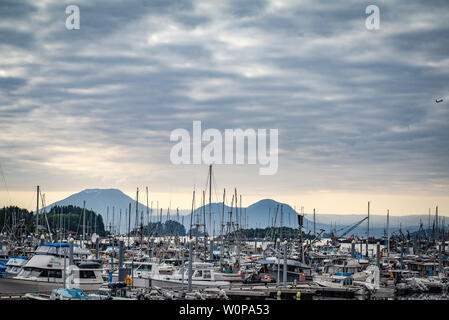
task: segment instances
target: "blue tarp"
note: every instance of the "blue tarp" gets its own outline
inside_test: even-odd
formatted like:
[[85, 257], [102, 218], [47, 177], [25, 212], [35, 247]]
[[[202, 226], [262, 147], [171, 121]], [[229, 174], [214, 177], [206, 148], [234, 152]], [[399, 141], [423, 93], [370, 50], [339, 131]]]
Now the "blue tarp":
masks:
[[43, 246], [58, 247], [69, 247], [69, 244], [65, 243], [47, 243], [42, 245]]
[[[40, 245], [42, 246], [59, 247], [67, 247], [71, 246], [67, 243], [47, 243], [45, 244]], [[75, 247], [79, 247], [80, 246], [76, 244], [72, 245]]]
[[339, 276], [348, 276], [346, 277], [352, 276], [352, 273], [339, 272], [334, 275]]
[[85, 293], [84, 293], [82, 289], [59, 289], [58, 288], [57, 293], [65, 297], [70, 298], [83, 299], [87, 299], [90, 297]]

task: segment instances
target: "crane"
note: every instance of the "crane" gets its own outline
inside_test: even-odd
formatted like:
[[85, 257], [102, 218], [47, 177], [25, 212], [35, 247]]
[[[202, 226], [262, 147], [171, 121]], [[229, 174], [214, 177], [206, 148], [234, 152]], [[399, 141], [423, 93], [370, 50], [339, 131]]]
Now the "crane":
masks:
[[362, 223], [367, 219], [369, 218], [367, 217], [364, 218], [348, 228], [344, 233], [337, 237], [338, 236], [334, 237], [338, 239], [343, 237], [358, 226]]
[[315, 237], [310, 244], [314, 244], [315, 243], [321, 239], [321, 236], [325, 230], [324, 229], [320, 229], [320, 231]]
[[321, 239], [321, 236], [325, 230], [324, 229], [320, 229], [320, 231], [310, 243], [304, 246], [304, 249], [305, 251], [311, 248], [312, 245]]

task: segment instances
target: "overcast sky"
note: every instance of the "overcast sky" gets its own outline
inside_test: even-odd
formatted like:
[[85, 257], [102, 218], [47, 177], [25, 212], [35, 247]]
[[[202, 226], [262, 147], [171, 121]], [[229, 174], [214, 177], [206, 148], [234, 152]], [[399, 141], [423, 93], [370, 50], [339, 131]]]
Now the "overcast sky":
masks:
[[[166, 206], [190, 208], [192, 188], [200, 190], [206, 185], [207, 165], [173, 165], [170, 161], [170, 132], [178, 127], [192, 131], [192, 120], [202, 120], [203, 129], [279, 128], [279, 171], [273, 176], [259, 176], [259, 165], [215, 165], [214, 170], [214, 200], [221, 201], [223, 188], [237, 189], [246, 205], [265, 197], [327, 213], [364, 213], [369, 199], [375, 214], [391, 209], [392, 214], [427, 213], [428, 208], [440, 204], [440, 214], [446, 214], [449, 207], [449, 1], [439, 1], [315, 1], [178, 1], [157, 0], [35, 1], [1, 0], [0, 5], [0, 162], [4, 175], [0, 183], [0, 205], [18, 204], [33, 209], [35, 186], [39, 184], [50, 203], [86, 188], [119, 188], [133, 197], [136, 186], [150, 188], [150, 197]], [[80, 30], [67, 30], [65, 7], [71, 3], [80, 8]], [[367, 5], [377, 5], [380, 9], [380, 30], [368, 30], [365, 26]]]

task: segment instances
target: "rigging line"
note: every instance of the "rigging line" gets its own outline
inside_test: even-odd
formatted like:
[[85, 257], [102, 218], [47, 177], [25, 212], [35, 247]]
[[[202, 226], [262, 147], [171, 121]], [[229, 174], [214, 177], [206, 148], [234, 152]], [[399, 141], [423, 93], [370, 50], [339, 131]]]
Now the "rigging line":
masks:
[[206, 180], [206, 185], [204, 189], [204, 191], [205, 191], [209, 190], [207, 188], [209, 184], [209, 169], [208, 172]]
[[10, 204], [10, 206], [12, 206], [12, 202], [11, 198], [7, 184], [3, 169], [1, 163], [0, 164], [0, 170], [5, 186], [8, 196]]
[[[215, 176], [212, 171], [212, 175], [211, 177], [212, 183], [214, 187], [215, 203], [220, 203], [220, 201], [218, 197], [217, 190], [218, 190], [216, 184], [215, 180]], [[215, 216], [217, 215], [217, 211], [215, 210], [210, 210], [212, 211], [211, 213], [214, 220], [214, 225], [215, 223]], [[211, 185], [210, 187], [212, 187]]]
[[215, 175], [213, 173], [212, 175], [212, 181], [215, 189], [214, 190], [216, 203], [219, 203], [220, 202], [220, 198], [218, 197], [217, 190], [218, 190], [215, 179]]
[[76, 237], [78, 236], [79, 226], [80, 228], [81, 222], [82, 214], [79, 214], [79, 219], [77, 227], [77, 230], [75, 236]]

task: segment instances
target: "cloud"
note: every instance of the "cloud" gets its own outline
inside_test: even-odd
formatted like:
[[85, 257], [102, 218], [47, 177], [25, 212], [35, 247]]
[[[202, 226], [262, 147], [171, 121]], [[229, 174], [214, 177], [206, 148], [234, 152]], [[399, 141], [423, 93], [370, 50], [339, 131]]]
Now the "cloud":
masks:
[[0, 77], [0, 90], [5, 91], [3, 92], [9, 93], [15, 91], [26, 84], [26, 79], [14, 77]]
[[[449, 185], [448, 106], [449, 61], [447, 57], [449, 20], [447, 1], [418, 2], [376, 1], [381, 13], [381, 30], [371, 31], [365, 29], [365, 5], [356, 0], [343, 3], [331, 1], [225, 1], [217, 3], [206, 1], [88, 1], [17, 1], [1, 2], [0, 12], [4, 22], [0, 23], [0, 116], [3, 126], [0, 161], [13, 181], [8, 184], [20, 191], [37, 181], [45, 181], [49, 189], [93, 187], [97, 186], [130, 188], [147, 182], [167, 191], [171, 186], [190, 191], [198, 167], [173, 167], [169, 161], [169, 132], [177, 128], [191, 128], [193, 120], [203, 120], [203, 128], [279, 128], [279, 171], [276, 177], [259, 177], [254, 167], [221, 168], [226, 176], [223, 183], [240, 183], [258, 190], [268, 182], [274, 188], [302, 191], [349, 190], [446, 193]], [[81, 30], [65, 29], [65, 7], [69, 4], [79, 5], [81, 15]], [[436, 105], [433, 100], [442, 96], [446, 102]], [[245, 182], [241, 182], [241, 174], [246, 172]]]

